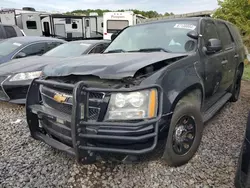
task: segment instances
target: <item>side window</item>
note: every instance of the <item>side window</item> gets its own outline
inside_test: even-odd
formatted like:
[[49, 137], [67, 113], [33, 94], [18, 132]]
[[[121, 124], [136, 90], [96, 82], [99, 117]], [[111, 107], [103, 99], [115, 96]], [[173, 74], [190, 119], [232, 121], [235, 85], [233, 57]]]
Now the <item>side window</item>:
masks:
[[234, 42], [231, 34], [228, 28], [225, 24], [226, 23], [218, 22], [218, 27], [220, 38], [222, 42], [224, 49], [226, 49], [232, 47]]
[[46, 51], [46, 47], [45, 43], [35, 43], [37, 44], [32, 44], [26, 47], [22, 50], [20, 51], [26, 54], [26, 56], [39, 55], [41, 55], [45, 53]]
[[11, 26], [4, 26], [4, 27], [6, 34], [7, 38], [16, 37], [17, 35], [15, 29]]
[[62, 44], [63, 43], [57, 42], [48, 42], [47, 45], [47, 50], [45, 51], [48, 51]]
[[37, 26], [36, 21], [26, 21], [27, 28], [30, 29], [37, 29]]
[[203, 25], [202, 23], [202, 28], [203, 42], [203, 46], [206, 46], [208, 42], [209, 39], [216, 38], [218, 39], [219, 38], [217, 32], [216, 26], [213, 22], [209, 21], [204, 21]]
[[105, 50], [107, 46], [104, 45], [106, 44], [100, 44], [96, 46], [89, 52], [89, 54], [94, 53], [101, 53]]
[[0, 26], [0, 39], [5, 39], [5, 35], [4, 31]]

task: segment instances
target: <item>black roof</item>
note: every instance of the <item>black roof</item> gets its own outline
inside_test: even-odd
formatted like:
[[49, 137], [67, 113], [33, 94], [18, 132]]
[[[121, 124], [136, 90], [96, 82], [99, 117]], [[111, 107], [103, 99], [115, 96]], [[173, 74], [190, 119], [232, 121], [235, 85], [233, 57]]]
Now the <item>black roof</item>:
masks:
[[232, 24], [232, 23], [225, 20], [212, 18], [213, 17], [200, 16], [202, 17], [190, 17], [174, 18], [169, 18], [158, 20], [142, 23], [131, 26], [129, 27], [134, 27], [142, 25], [153, 24], [168, 22], [175, 21], [188, 21], [186, 20], [193, 21], [199, 21], [203, 19], [208, 19], [217, 21], [221, 21], [227, 23]]
[[19, 42], [24, 44], [25, 43], [29, 43], [43, 41], [52, 41], [67, 42], [64, 40], [50, 37], [46, 37], [32, 36], [22, 36], [20, 37], [14, 37], [7, 39], [7, 40], [15, 42]]
[[184, 21], [188, 20], [193, 21], [198, 21], [205, 18], [211, 18], [209, 17], [185, 17], [181, 18], [171, 18], [167, 19], [169, 18], [158, 20], [147, 22], [142, 23], [131, 26], [132, 27], [134, 27], [142, 25], [154, 24], [167, 22], [176, 21]]

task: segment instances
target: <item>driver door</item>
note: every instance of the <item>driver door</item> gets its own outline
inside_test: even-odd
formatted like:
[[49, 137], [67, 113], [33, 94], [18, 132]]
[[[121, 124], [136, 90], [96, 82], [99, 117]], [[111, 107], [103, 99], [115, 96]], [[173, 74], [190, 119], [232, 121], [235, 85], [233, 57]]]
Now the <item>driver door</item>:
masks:
[[218, 34], [216, 25], [215, 24], [212, 20], [203, 20], [202, 23], [202, 27], [201, 31], [202, 35], [201, 42], [201, 55], [204, 67], [204, 77], [205, 95], [206, 99], [205, 100], [205, 108], [209, 108], [210, 107], [221, 97], [225, 94], [227, 87], [227, 68], [225, 67], [227, 64], [227, 59], [225, 54], [223, 50], [211, 54], [207, 54], [204, 49], [205, 49], [208, 43], [208, 40], [213, 38], [220, 39]]

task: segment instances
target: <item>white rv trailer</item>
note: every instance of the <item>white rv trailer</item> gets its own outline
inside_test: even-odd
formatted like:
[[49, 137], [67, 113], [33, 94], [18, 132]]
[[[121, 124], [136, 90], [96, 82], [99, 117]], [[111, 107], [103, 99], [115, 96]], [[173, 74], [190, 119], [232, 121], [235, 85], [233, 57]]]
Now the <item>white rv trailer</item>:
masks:
[[141, 23], [147, 18], [143, 16], [136, 14], [132, 11], [128, 11], [126, 12], [107, 12], [103, 13], [103, 39], [107, 39], [110, 40], [112, 34], [121, 30], [126, 27], [131, 25], [135, 25], [139, 23]]
[[27, 36], [50, 36], [64, 39], [69, 40], [84, 39], [93, 37], [101, 39], [103, 31], [102, 28], [102, 17], [97, 15], [85, 16], [66, 15], [60, 14], [53, 14], [45, 12], [21, 10], [15, 9], [4, 9], [0, 11], [0, 22], [5, 24], [16, 25], [21, 29], [22, 29]]

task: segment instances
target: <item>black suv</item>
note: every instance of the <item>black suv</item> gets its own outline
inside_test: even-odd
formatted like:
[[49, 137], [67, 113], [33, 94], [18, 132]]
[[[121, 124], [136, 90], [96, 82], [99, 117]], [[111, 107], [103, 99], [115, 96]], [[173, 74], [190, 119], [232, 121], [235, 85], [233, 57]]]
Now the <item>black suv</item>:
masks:
[[100, 160], [110, 159], [125, 162], [136, 162], [154, 156], [161, 156], [170, 166], [179, 166], [188, 162], [195, 154], [201, 141], [204, 123], [208, 120], [228, 101], [234, 102], [238, 100], [243, 70], [243, 61], [245, 57], [244, 47], [239, 33], [236, 27], [231, 23], [210, 18], [196, 18], [171, 19], [135, 25], [126, 28], [118, 34], [114, 35], [112, 42], [103, 54], [66, 59], [56, 64], [44, 67], [42, 78], [33, 80], [27, 96], [26, 110], [28, 123], [32, 137], [73, 155], [81, 162], [87, 164]]

